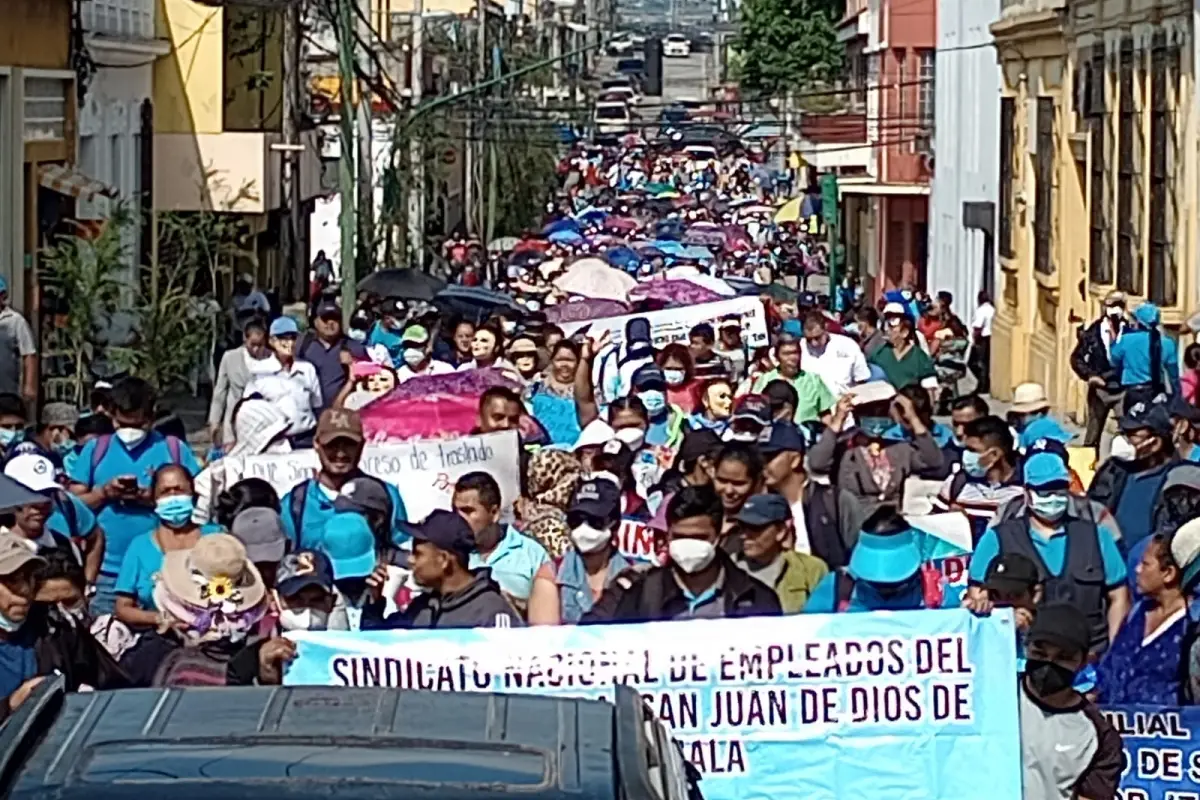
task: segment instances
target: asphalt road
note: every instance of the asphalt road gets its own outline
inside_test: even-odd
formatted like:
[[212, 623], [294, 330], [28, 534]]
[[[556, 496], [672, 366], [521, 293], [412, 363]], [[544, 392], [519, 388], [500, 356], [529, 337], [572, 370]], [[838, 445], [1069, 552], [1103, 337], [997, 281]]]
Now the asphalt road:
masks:
[[[641, 114], [643, 120], [654, 120], [663, 106], [684, 99], [705, 99], [708, 95], [710, 79], [714, 69], [713, 55], [709, 53], [694, 53], [686, 58], [663, 58], [664, 81], [662, 97], [647, 96], [642, 99]], [[617, 59], [605, 56], [597, 60], [597, 74], [603, 76], [612, 72]]]

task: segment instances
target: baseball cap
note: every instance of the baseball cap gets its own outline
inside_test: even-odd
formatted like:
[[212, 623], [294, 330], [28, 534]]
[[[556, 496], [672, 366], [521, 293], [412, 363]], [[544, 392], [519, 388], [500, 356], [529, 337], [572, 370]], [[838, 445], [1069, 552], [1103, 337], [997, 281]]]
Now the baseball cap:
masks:
[[1019, 553], [1006, 553], [992, 560], [986, 571], [984, 583], [986, 589], [1007, 593], [1016, 593], [1031, 589], [1041, 581], [1037, 566], [1031, 559]]
[[55, 479], [55, 469], [51, 461], [46, 457], [35, 454], [23, 454], [10, 459], [4, 467], [4, 474], [34, 492], [43, 492], [55, 489], [61, 488]]
[[908, 311], [903, 304], [895, 301], [891, 301], [886, 303], [882, 312], [883, 316], [909, 316]]
[[1069, 603], [1051, 603], [1040, 606], [1026, 638], [1027, 643], [1043, 642], [1053, 644], [1072, 653], [1082, 654], [1088, 652], [1091, 641], [1091, 631], [1087, 619], [1081, 611]]
[[27, 565], [44, 563], [44, 559], [37, 555], [32, 542], [9, 532], [0, 532], [0, 576], [11, 575]]
[[665, 376], [661, 368], [655, 364], [649, 363], [638, 368], [632, 375], [631, 384], [635, 390], [656, 389], [666, 389], [666, 381]]
[[464, 518], [456, 512], [441, 510], [434, 510], [421, 523], [400, 523], [399, 527], [413, 538], [414, 542], [421, 541], [427, 542], [440, 549], [468, 557], [475, 549], [474, 534]]
[[80, 414], [77, 408], [69, 403], [61, 402], [53, 402], [45, 405], [42, 409], [40, 419], [43, 425], [49, 427], [64, 427], [73, 429], [78, 422]]
[[699, 428], [688, 431], [683, 438], [676, 459], [676, 464], [683, 463], [692, 463], [702, 457], [714, 457], [722, 447], [721, 437], [713, 430], [706, 428]]
[[418, 325], [410, 325], [404, 330], [401, 338], [403, 342], [411, 342], [419, 344], [424, 344], [429, 341], [430, 335], [428, 331], [424, 326]]
[[1149, 402], [1138, 402], [1129, 407], [1119, 421], [1119, 428], [1124, 434], [1139, 430], [1146, 429], [1159, 436], [1170, 436], [1173, 429], [1173, 424], [1165, 402], [1158, 402], [1157, 398]]
[[613, 439], [615, 432], [611, 426], [602, 419], [598, 418], [588, 423], [582, 430], [571, 450], [575, 451], [587, 447], [601, 446]]
[[1047, 437], [1043, 437], [1035, 439], [1029, 443], [1026, 449], [1026, 457], [1031, 457], [1036, 454], [1045, 453], [1051, 454], [1058, 457], [1069, 467], [1069, 454], [1065, 444], [1059, 439]]
[[1190, 588], [1200, 574], [1200, 517], [1183, 523], [1172, 536], [1170, 542], [1170, 549], [1172, 558], [1180, 567], [1182, 571], [1181, 585], [1186, 589]]
[[1024, 461], [1023, 472], [1024, 482], [1026, 486], [1034, 488], [1068, 488], [1070, 481], [1070, 476], [1066, 465], [1060, 457], [1051, 453], [1040, 453], [1028, 458]]
[[803, 334], [803, 326], [800, 320], [796, 319], [788, 319], [781, 324], [780, 333], [793, 337], [797, 339], [802, 338]]
[[336, 301], [329, 299], [324, 299], [317, 306], [315, 316], [319, 318], [335, 317], [340, 320], [342, 315], [341, 310]]
[[1187, 401], [1180, 393], [1172, 395], [1168, 404], [1168, 412], [1171, 417], [1182, 419], [1194, 424], [1200, 423], [1200, 408]]
[[255, 563], [270, 563], [279, 562], [283, 557], [286, 550], [287, 540], [279, 514], [272, 509], [261, 507], [251, 507], [243, 510], [234, 517], [230, 527], [230, 533], [245, 545], [248, 559]]
[[851, 396], [854, 407], [880, 402], [884, 402], [895, 398], [897, 393], [895, 387], [889, 382], [883, 381], [871, 381], [848, 387], [847, 394]]
[[347, 438], [359, 443], [365, 441], [361, 417], [358, 412], [350, 409], [331, 409], [323, 411], [318, 423], [314, 439], [319, 444], [323, 445], [339, 438]]
[[299, 329], [295, 320], [290, 317], [282, 316], [272, 321], [269, 328], [269, 335], [273, 337], [279, 337], [299, 334]]
[[276, 575], [276, 588], [279, 594], [286, 597], [297, 593], [310, 586], [318, 586], [327, 592], [333, 593], [334, 587], [334, 570], [331, 562], [324, 552], [314, 550], [304, 550], [285, 555], [280, 563]]
[[321, 547], [331, 562], [335, 579], [365, 577], [371, 574], [377, 563], [374, 535], [365, 517], [355, 512], [342, 511], [336, 513], [326, 521], [321, 538]]
[[800, 291], [797, 296], [797, 304], [799, 307], [810, 308], [815, 307], [818, 303], [816, 293], [809, 291]]
[[735, 405], [731, 420], [736, 421], [742, 420], [755, 422], [764, 426], [771, 425], [773, 417], [769, 400], [761, 394], [752, 394], [741, 397]]
[[764, 438], [760, 438], [759, 449], [764, 456], [772, 457], [783, 452], [797, 452], [803, 454], [806, 448], [805, 438], [798, 428], [792, 423], [784, 421], [777, 421], [772, 424], [769, 429], [764, 431]]
[[334, 508], [339, 511], [351, 511], [360, 513], [367, 511], [386, 513], [391, 511], [392, 503], [385, 485], [380, 479], [369, 476], [363, 476], [346, 482], [333, 502]]
[[569, 518], [574, 515], [580, 515], [596, 519], [612, 519], [620, 516], [620, 489], [610, 480], [593, 478], [582, 483], [576, 489], [567, 512]]
[[787, 500], [780, 495], [772, 494], [751, 495], [745, 502], [735, 518], [737, 522], [753, 527], [760, 527], [775, 523], [783, 522], [791, 518], [791, 510]]

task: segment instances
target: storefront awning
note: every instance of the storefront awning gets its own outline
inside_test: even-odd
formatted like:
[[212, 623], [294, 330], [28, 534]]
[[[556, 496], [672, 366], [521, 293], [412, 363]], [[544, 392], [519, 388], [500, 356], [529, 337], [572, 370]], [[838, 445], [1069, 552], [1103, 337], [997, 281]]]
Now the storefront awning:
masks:
[[116, 189], [88, 176], [69, 166], [58, 164], [46, 164], [39, 167], [39, 184], [55, 192], [77, 198], [90, 198], [98, 195], [106, 197], [116, 197], [118, 193]]

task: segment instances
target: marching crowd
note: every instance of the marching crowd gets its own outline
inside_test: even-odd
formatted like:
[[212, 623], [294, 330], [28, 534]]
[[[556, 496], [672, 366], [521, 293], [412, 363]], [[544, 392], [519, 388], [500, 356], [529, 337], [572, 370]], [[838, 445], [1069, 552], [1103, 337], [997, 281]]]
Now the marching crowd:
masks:
[[[133, 377], [94, 390], [87, 410], [52, 402], [31, 419], [18, 395], [0, 395], [0, 438], [8, 513], [0, 539], [0, 695], [15, 709], [43, 676], [59, 670], [72, 688], [279, 683], [296, 650], [286, 631], [590, 624], [966, 606], [980, 615], [1011, 607], [1018, 627], [1026, 798], [1114, 798], [1123, 764], [1120, 738], [1097, 709], [1105, 704], [1186, 704], [1200, 695], [1200, 654], [1191, 602], [1200, 583], [1200, 408], [1150, 303], [1126, 313], [1124, 297], [1110, 297], [1103, 318], [1084, 332], [1072, 363], [1090, 388], [1086, 445], [1098, 447], [1106, 415], [1115, 414], [1120, 434], [1087, 487], [1068, 463], [1070, 433], [1054, 415], [1042, 386], [1023, 383], [1002, 415], [984, 394], [947, 395], [938, 375], [939, 349], [964, 338], [986, 376], [992, 313], [985, 295], [967, 327], [952, 311], [953, 298], [898, 290], [876, 307], [849, 293], [837, 314], [797, 286], [816, 248], [796, 225], [761, 219], [749, 230], [727, 174], [737, 160], [698, 166], [636, 146], [610, 152], [579, 151], [565, 162], [571, 189], [558, 198], [536, 247], [510, 249], [495, 287], [514, 301], [473, 317], [405, 296], [367, 297], [344, 330], [342, 309], [330, 299], [314, 303], [308, 331], [291, 318], [248, 314], [239, 322], [239, 343], [222, 357], [208, 419], [217, 448], [202, 466], [181, 432], [156, 426], [158, 398], [148, 383]], [[454, 481], [448, 508], [411, 520], [401, 490], [363, 471], [364, 414], [391, 389], [418, 380], [453, 381], [483, 375], [471, 435], [513, 430], [521, 442], [519, 496], [511, 503], [494, 474], [470, 471]], [[703, 288], [746, 278], [768, 324], [757, 343], [740, 315], [718, 317], [664, 343], [645, 315], [673, 304], [633, 298], [663, 278]], [[603, 265], [627, 281], [623, 330], [600, 335], [553, 322], [552, 308], [595, 301], [561, 282], [583, 261], [606, 259]], [[946, 542], [911, 522], [921, 505], [967, 517], [973, 549], [964, 586], [946, 578]], [[246, 477], [246, 458], [311, 449], [320, 465], [315, 474], [281, 495], [262, 478]], [[664, 228], [738, 230], [707, 259], [664, 246]], [[642, 557], [620, 549], [621, 527], [641, 524], [653, 533], [654, 551]], [[649, 253], [624, 244], [646, 229], [661, 237]], [[610, 254], [626, 248], [637, 257], [619, 266]]]

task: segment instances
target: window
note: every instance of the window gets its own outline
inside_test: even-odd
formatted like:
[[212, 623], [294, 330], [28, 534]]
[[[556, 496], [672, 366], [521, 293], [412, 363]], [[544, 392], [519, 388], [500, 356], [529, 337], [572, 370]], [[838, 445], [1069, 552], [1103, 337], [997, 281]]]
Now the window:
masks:
[[1002, 257], [1010, 258], [1014, 256], [1012, 236], [1013, 198], [1013, 185], [1014, 173], [1013, 169], [1015, 126], [1015, 100], [1011, 97], [1002, 97], [1000, 110], [999, 199], [999, 252]]
[[933, 128], [935, 117], [935, 98], [936, 58], [934, 50], [922, 50], [918, 52], [919, 59], [918, 114], [921, 127], [928, 130]]
[[1178, 74], [1179, 48], [1175, 45], [1168, 47], [1164, 34], [1155, 36], [1151, 52], [1150, 125], [1149, 270], [1148, 297], [1155, 303], [1168, 306], [1177, 303], [1177, 289], [1174, 238], [1176, 222], [1175, 193], [1177, 184], [1175, 176], [1178, 167], [1174, 112]]
[[25, 80], [24, 121], [24, 141], [62, 140], [65, 135], [65, 123], [67, 111], [68, 93], [72, 81], [56, 78], [39, 78], [30, 77]]
[[1053, 225], [1054, 169], [1055, 144], [1054, 139], [1055, 103], [1053, 98], [1038, 97], [1036, 108], [1036, 141], [1035, 168], [1034, 269], [1046, 275], [1054, 273], [1052, 229]]
[[1119, 93], [1118, 126], [1117, 229], [1117, 287], [1123, 291], [1140, 295], [1141, 287], [1135, 281], [1134, 261], [1136, 257], [1135, 224], [1133, 207], [1135, 164], [1134, 148], [1135, 138], [1134, 132], [1135, 122], [1133, 46], [1129, 39], [1121, 44], [1118, 79]]
[[1109, 226], [1111, 195], [1108, 189], [1111, 178], [1106, 145], [1108, 122], [1106, 99], [1106, 76], [1103, 46], [1098, 44], [1091, 53], [1090, 89], [1086, 89], [1087, 102], [1082, 110], [1087, 123], [1091, 142], [1089, 226], [1090, 230], [1089, 251], [1089, 276], [1092, 281], [1101, 284], [1112, 283], [1111, 234]]

